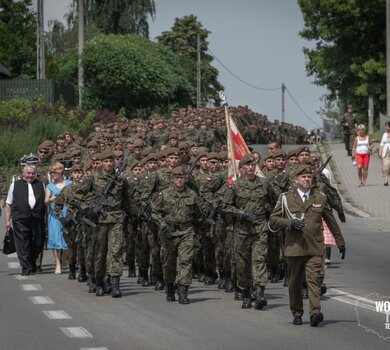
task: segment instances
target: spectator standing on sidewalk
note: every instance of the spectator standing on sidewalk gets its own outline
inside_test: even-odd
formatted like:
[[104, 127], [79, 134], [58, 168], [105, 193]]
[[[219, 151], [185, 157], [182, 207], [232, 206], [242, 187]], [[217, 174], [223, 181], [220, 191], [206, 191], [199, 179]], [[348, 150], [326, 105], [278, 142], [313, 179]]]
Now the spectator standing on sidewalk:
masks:
[[356, 160], [357, 169], [359, 182], [359, 186], [365, 186], [368, 174], [368, 170], [370, 158], [371, 153], [374, 146], [368, 135], [365, 134], [365, 127], [363, 124], [359, 124], [357, 128], [357, 135], [354, 142], [352, 152], [352, 158]]
[[386, 132], [383, 134], [379, 148], [379, 156], [381, 157], [383, 166], [384, 186], [388, 186], [388, 184], [390, 173], [390, 122], [386, 122], [385, 124]]

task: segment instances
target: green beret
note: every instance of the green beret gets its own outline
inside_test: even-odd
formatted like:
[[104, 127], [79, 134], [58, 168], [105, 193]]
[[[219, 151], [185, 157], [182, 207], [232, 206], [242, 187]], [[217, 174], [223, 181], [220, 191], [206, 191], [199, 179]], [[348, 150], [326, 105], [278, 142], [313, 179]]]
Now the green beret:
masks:
[[290, 150], [287, 154], [287, 158], [290, 158], [294, 156], [295, 157], [296, 157], [296, 153], [297, 151], [295, 148], [294, 150]]
[[280, 149], [278, 150], [277, 150], [273, 153], [273, 157], [274, 159], [279, 158], [286, 158], [286, 153]]
[[296, 153], [297, 157], [300, 153], [304, 152], [306, 152], [310, 153], [310, 150], [308, 146], [301, 146], [301, 147], [297, 149]]
[[180, 154], [180, 150], [178, 148], [174, 147], [171, 147], [166, 149], [165, 153], [167, 157], [172, 155], [179, 156]]
[[245, 154], [244, 157], [240, 160], [240, 164], [241, 166], [247, 164], [251, 163], [256, 161], [256, 160], [253, 154], [249, 153]]
[[70, 172], [81, 171], [82, 171], [82, 170], [79, 164], [73, 164], [70, 170]]
[[174, 168], [173, 168], [171, 172], [171, 176], [181, 176], [185, 175], [185, 171], [183, 167], [184, 166], [178, 166]]
[[274, 153], [270, 152], [268, 153], [267, 153], [264, 159], [264, 161], [268, 160], [269, 159], [274, 159]]
[[217, 160], [219, 159], [219, 154], [216, 152], [209, 152], [207, 155], [208, 160], [214, 159]]
[[312, 167], [310, 165], [304, 164], [303, 165], [299, 165], [296, 169], [295, 168], [294, 175], [297, 176], [305, 174], [312, 174]]
[[115, 157], [114, 152], [110, 150], [106, 150], [104, 151], [99, 154], [100, 158], [100, 160], [110, 159], [114, 159]]

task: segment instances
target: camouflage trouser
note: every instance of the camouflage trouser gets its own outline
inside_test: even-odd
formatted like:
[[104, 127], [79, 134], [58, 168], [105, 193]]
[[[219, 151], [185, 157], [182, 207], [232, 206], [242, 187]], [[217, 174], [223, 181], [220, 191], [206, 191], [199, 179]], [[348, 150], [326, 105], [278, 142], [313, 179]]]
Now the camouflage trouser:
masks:
[[355, 136], [354, 134], [345, 133], [343, 138], [345, 146], [346, 151], [349, 153], [351, 152]]
[[198, 225], [194, 227], [195, 232], [194, 239], [194, 245], [193, 252], [194, 256], [193, 260], [194, 266], [194, 272], [199, 274], [204, 273], [203, 252], [202, 247], [203, 247], [201, 231], [199, 226], [201, 226], [202, 225]]
[[213, 242], [210, 231], [210, 225], [204, 225], [202, 228], [202, 243], [203, 259], [203, 263], [205, 271], [206, 276], [213, 276], [216, 270], [215, 251], [214, 245]]
[[147, 222], [148, 228], [148, 241], [150, 249], [151, 261], [152, 270], [155, 276], [162, 282], [162, 273], [163, 275], [160, 253], [160, 244], [158, 234], [159, 230], [157, 225], [151, 222]]
[[84, 242], [83, 243], [84, 236], [80, 228], [80, 225], [70, 228], [68, 232], [64, 233], [64, 239], [68, 245], [68, 263], [71, 268], [76, 265], [77, 259], [80, 265], [85, 265]]
[[225, 251], [226, 231], [226, 223], [223, 218], [219, 216], [215, 221], [216, 221], [215, 225], [211, 226], [210, 232], [211, 234], [213, 244], [215, 248], [215, 257], [216, 267], [219, 273], [223, 273], [227, 270], [224, 265], [225, 259], [225, 255], [226, 249]]
[[148, 232], [149, 232], [148, 225], [147, 221], [141, 221], [139, 227], [136, 238], [136, 249], [137, 263], [140, 271], [144, 272], [148, 271], [150, 264], [150, 250]]
[[171, 239], [161, 238], [161, 253], [164, 279], [166, 283], [171, 283], [176, 281], [180, 284], [189, 286], [192, 282], [192, 265], [193, 255], [194, 233], [188, 230], [179, 236], [173, 236]]
[[121, 276], [123, 268], [122, 263], [123, 235], [123, 225], [122, 221], [117, 223], [99, 223], [95, 230], [96, 236], [89, 242], [88, 257], [92, 266], [87, 266], [88, 271], [92, 273], [91, 276], [97, 279], [103, 278], [106, 273], [109, 275], [114, 277]]
[[234, 235], [234, 252], [236, 263], [237, 285], [240, 289], [250, 289], [253, 283], [253, 287], [265, 287], [268, 281], [266, 264], [267, 248], [267, 231], [263, 230], [257, 233], [252, 224], [252, 230], [250, 225], [236, 225]]
[[125, 259], [129, 267], [134, 267], [135, 265], [135, 240], [137, 229], [137, 225], [132, 223], [131, 224], [131, 220], [126, 220], [124, 225], [126, 225], [125, 235], [126, 245], [126, 253], [125, 251], [126, 256]]
[[234, 235], [233, 224], [231, 223], [227, 223], [226, 226], [226, 233], [225, 248], [224, 265], [226, 276], [226, 277], [231, 278], [234, 283], [236, 281], [236, 277], [235, 262], [233, 250], [234, 244]]

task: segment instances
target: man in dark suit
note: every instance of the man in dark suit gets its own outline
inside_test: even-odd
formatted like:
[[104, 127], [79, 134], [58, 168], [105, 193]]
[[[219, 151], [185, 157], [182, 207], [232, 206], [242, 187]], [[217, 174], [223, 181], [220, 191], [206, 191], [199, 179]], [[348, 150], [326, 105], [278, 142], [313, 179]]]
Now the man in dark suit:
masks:
[[16, 181], [11, 184], [6, 201], [6, 227], [8, 230], [11, 226], [11, 217], [14, 234], [16, 250], [22, 269], [22, 275], [26, 276], [36, 272], [37, 267], [35, 262], [43, 246], [45, 233], [44, 219], [45, 215], [44, 192], [44, 184], [40, 181], [36, 179], [37, 173], [37, 168], [33, 165], [25, 165], [22, 174], [22, 179]]
[[310, 325], [315, 328], [323, 319], [320, 303], [323, 259], [324, 251], [324, 242], [322, 224], [323, 217], [334, 237], [344, 260], [345, 254], [345, 243], [339, 227], [327, 202], [327, 198], [324, 193], [312, 188], [312, 180], [313, 176], [311, 167], [307, 165], [299, 165], [294, 173], [297, 188], [281, 195], [270, 218], [270, 226], [274, 229], [286, 230], [285, 241], [285, 255], [287, 262], [287, 270], [289, 281], [289, 292], [290, 308], [293, 315], [293, 325], [302, 325], [303, 304], [301, 291], [304, 275], [308, 286], [308, 292], [310, 308]]

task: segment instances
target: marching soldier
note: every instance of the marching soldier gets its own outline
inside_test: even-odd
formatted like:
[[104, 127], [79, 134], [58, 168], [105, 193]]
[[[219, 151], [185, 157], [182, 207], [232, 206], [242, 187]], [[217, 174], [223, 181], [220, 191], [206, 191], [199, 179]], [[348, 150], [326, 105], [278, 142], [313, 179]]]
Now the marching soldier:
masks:
[[344, 141], [345, 145], [345, 149], [347, 150], [348, 156], [352, 156], [352, 146], [353, 140], [355, 136], [355, 127], [357, 123], [356, 120], [356, 115], [353, 111], [352, 105], [348, 105], [347, 107], [347, 111], [343, 116], [340, 123], [343, 128]]
[[201, 217], [202, 213], [198, 197], [194, 191], [185, 186], [185, 171], [181, 165], [171, 170], [172, 181], [172, 185], [160, 192], [157, 197], [152, 203], [152, 214], [153, 218], [158, 224], [160, 230], [163, 271], [165, 281], [167, 288], [167, 301], [175, 301], [175, 290], [174, 283], [176, 279], [178, 284], [179, 304], [188, 304], [189, 300], [187, 294], [189, 285], [192, 283], [192, 268], [194, 237], [194, 226]]
[[247, 309], [252, 307], [251, 302], [251, 293], [252, 283], [255, 288], [256, 295], [255, 308], [261, 309], [268, 305], [264, 293], [268, 281], [266, 264], [267, 248], [267, 226], [265, 206], [268, 200], [268, 189], [265, 180], [255, 175], [256, 163], [255, 157], [251, 154], [246, 154], [239, 163], [242, 170], [242, 176], [227, 189], [223, 201], [223, 211], [227, 214], [235, 217], [234, 229], [235, 233], [234, 240], [234, 249], [237, 279], [236, 283], [243, 296], [242, 308]]

